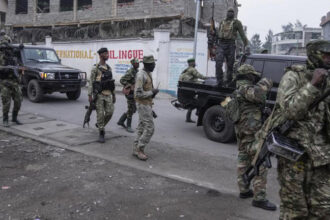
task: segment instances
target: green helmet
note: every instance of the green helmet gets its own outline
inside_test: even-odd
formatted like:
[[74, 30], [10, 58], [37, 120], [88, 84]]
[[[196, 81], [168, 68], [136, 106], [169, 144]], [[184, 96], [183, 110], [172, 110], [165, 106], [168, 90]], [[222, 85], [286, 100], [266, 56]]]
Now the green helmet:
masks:
[[321, 40], [317, 40], [311, 42], [306, 45], [306, 49], [308, 58], [308, 65], [314, 68], [321, 68], [323, 67], [328, 68], [330, 67], [326, 67], [322, 57], [322, 54], [326, 53], [330, 54], [330, 41]]
[[251, 74], [256, 76], [261, 77], [261, 74], [259, 72], [255, 71], [254, 67], [248, 64], [245, 64], [241, 66], [238, 69], [237, 76], [247, 75]]

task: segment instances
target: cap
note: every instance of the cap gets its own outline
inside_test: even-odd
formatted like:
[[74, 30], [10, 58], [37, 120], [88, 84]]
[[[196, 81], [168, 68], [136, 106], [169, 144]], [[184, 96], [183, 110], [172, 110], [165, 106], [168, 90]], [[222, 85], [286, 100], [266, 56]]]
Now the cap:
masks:
[[97, 52], [99, 54], [101, 54], [109, 51], [108, 50], [107, 48], [100, 48]]
[[155, 63], [156, 60], [155, 60], [153, 55], [147, 55], [149, 56], [145, 56], [143, 57], [143, 61], [141, 62], [146, 63]]
[[188, 63], [193, 62], [195, 62], [195, 58], [189, 58], [187, 61]]
[[231, 8], [228, 8], [227, 12], [231, 11], [234, 12], [235, 12], [233, 8], [229, 7]]

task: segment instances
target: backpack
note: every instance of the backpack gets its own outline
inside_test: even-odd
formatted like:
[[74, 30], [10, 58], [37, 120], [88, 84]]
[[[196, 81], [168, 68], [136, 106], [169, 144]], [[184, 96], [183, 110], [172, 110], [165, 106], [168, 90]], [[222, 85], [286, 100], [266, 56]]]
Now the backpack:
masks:
[[225, 107], [225, 111], [226, 117], [230, 119], [233, 123], [237, 123], [239, 121], [240, 117], [239, 103], [236, 96], [236, 95], [235, 91], [232, 96], [228, 97], [226, 97], [225, 101], [227, 102], [224, 107]]

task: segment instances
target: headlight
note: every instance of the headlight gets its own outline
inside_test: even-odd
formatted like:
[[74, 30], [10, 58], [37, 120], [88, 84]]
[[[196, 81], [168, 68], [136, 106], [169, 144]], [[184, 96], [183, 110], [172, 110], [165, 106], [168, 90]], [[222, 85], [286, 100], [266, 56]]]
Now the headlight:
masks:
[[86, 80], [87, 77], [85, 76], [88, 75], [84, 72], [83, 72], [79, 73], [79, 74], [78, 78], [82, 80]]
[[43, 79], [50, 80], [54, 80], [55, 78], [55, 73], [49, 73], [39, 72], [40, 77]]

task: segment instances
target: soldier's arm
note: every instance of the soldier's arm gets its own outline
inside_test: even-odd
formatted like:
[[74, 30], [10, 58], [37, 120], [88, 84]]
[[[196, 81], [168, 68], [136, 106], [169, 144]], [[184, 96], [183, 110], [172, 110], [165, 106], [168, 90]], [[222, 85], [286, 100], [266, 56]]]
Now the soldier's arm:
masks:
[[191, 73], [195, 78], [203, 79], [204, 81], [207, 77], [198, 72], [197, 69], [193, 69], [192, 68]]
[[96, 73], [97, 71], [95, 67], [92, 68], [94, 69], [92, 69], [89, 83], [88, 90], [88, 96], [91, 96], [93, 92], [93, 82], [94, 82], [96, 77]]
[[138, 99], [139, 98], [145, 99], [153, 96], [153, 95], [152, 91], [144, 91], [143, 86], [145, 81], [144, 76], [144, 74], [139, 72], [137, 75], [136, 79], [135, 88], [135, 95]]
[[321, 91], [315, 87], [309, 82], [300, 89], [298, 85], [299, 79], [298, 73], [292, 71], [288, 71], [283, 77], [281, 81], [278, 89], [277, 102], [280, 106], [283, 112], [289, 118], [287, 119], [298, 120], [304, 118], [308, 111], [309, 106], [321, 95]]
[[248, 44], [248, 40], [245, 34], [242, 23], [238, 20], [237, 19], [235, 23], [236, 25], [237, 31], [238, 31], [244, 44], [244, 46], [247, 46]]
[[240, 86], [238, 90], [238, 93], [250, 102], [254, 103], [263, 104], [265, 103], [267, 94], [267, 90], [265, 90], [259, 86], [257, 85], [253, 86], [249, 85], [251, 86]]
[[130, 75], [130, 70], [128, 70], [125, 75], [121, 77], [120, 82], [124, 87], [129, 86], [129, 81], [131, 81], [132, 77], [131, 73]]

